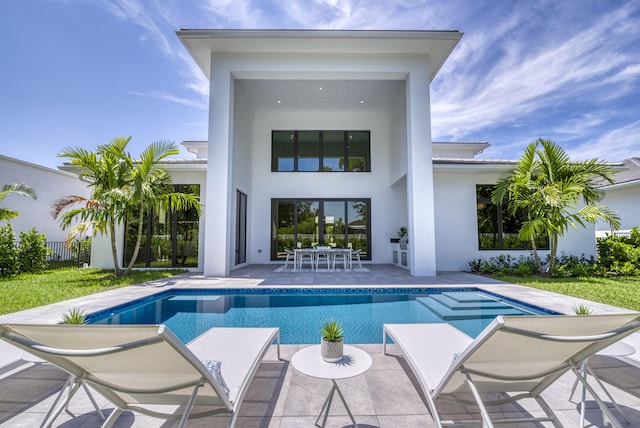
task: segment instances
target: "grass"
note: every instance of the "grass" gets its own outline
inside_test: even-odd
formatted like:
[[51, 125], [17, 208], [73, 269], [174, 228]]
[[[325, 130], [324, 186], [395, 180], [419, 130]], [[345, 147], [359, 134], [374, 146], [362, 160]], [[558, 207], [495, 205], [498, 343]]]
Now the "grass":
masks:
[[182, 270], [146, 271], [133, 271], [130, 275], [118, 278], [113, 275], [113, 271], [109, 271], [90, 269], [65, 269], [63, 270], [49, 270], [39, 274], [23, 274], [18, 276], [6, 278], [0, 278], [0, 315], [36, 307], [104, 291], [141, 283], [160, 278], [172, 276], [182, 272]]
[[503, 276], [496, 279], [530, 287], [599, 302], [633, 310], [640, 311], [640, 276], [602, 277], [559, 278], [525, 277]]

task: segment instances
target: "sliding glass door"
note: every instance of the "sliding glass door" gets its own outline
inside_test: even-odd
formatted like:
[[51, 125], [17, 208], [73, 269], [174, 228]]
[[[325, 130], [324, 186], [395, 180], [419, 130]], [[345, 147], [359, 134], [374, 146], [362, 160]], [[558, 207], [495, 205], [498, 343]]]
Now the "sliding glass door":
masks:
[[361, 249], [361, 259], [371, 259], [370, 246], [370, 199], [272, 199], [272, 233], [271, 260], [284, 259], [286, 249], [307, 248], [322, 244], [338, 248], [350, 248], [354, 250]]

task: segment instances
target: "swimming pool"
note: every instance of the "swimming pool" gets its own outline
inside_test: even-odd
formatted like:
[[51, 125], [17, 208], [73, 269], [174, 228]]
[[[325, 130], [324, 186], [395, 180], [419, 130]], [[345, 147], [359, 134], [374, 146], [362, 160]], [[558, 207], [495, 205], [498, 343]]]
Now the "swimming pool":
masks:
[[337, 319], [343, 324], [346, 343], [361, 344], [382, 342], [382, 324], [387, 323], [423, 323], [448, 322], [472, 337], [477, 336], [497, 315], [552, 314], [556, 313], [474, 288], [273, 288], [261, 289], [170, 290], [90, 315], [87, 322], [94, 324], [166, 324], [185, 344], [212, 326], [280, 327], [281, 342], [287, 344], [306, 344], [319, 342], [319, 330], [322, 323], [329, 319]]

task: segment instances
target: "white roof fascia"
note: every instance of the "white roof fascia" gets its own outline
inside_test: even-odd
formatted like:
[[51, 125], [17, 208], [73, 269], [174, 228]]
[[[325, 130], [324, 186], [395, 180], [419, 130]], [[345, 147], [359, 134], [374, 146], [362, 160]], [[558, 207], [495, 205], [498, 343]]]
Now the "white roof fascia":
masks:
[[[2, 155], [0, 155], [0, 159], [38, 169], [53, 173], [59, 174], [65, 176], [77, 178], [77, 174], [72, 173], [64, 170], [62, 168], [56, 169], [40, 165], [14, 158]], [[5, 184], [4, 182], [0, 184]]]
[[212, 52], [227, 53], [256, 53], [341, 54], [397, 54], [429, 55], [432, 70], [430, 80], [434, 79], [438, 72], [461, 38], [463, 34], [457, 30], [445, 31], [386, 31], [364, 30], [200, 30], [182, 29], [175, 32], [208, 79], [210, 78], [210, 60]]

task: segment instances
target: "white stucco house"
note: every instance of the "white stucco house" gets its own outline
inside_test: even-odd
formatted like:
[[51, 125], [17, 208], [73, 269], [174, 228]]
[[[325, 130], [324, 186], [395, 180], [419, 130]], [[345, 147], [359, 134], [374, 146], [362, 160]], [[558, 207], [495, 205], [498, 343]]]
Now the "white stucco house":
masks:
[[[207, 141], [183, 142], [196, 158], [165, 163], [177, 187], [199, 193], [206, 210], [200, 219], [190, 214], [153, 213], [137, 266], [185, 266], [202, 271], [207, 276], [227, 276], [233, 270], [246, 265], [283, 262], [285, 250], [321, 242], [361, 250], [364, 263], [393, 263], [391, 240], [403, 226], [407, 228], [409, 241], [407, 267], [413, 276], [434, 276], [436, 272], [468, 270], [471, 259], [501, 254], [528, 255], [529, 251], [514, 236], [514, 222], [486, 199], [491, 186], [514, 167], [515, 161], [480, 160], [474, 157], [488, 147], [487, 142], [441, 143], [431, 141], [430, 85], [463, 35], [457, 31], [417, 31], [197, 30], [183, 29], [176, 33], [210, 83], [209, 128]], [[595, 254], [594, 227], [571, 232], [561, 241], [560, 250], [570, 254]], [[111, 263], [108, 245], [95, 242], [92, 265], [107, 268]], [[125, 231], [118, 239], [121, 245], [132, 234]]]
[[[0, 204], [5, 207], [12, 209], [20, 213], [17, 218], [11, 219], [12, 227], [16, 236], [19, 236], [20, 232], [27, 232], [33, 228], [46, 235], [48, 241], [63, 242], [67, 233], [61, 229], [59, 223], [52, 219], [50, 212], [52, 204], [58, 199], [70, 195], [89, 196], [89, 190], [86, 182], [81, 181], [76, 174], [46, 167], [6, 156], [0, 154], [0, 186], [10, 183], [23, 183], [33, 188], [37, 196], [36, 200], [16, 194], [9, 194]], [[6, 225], [6, 221], [1, 221], [0, 226]]]

